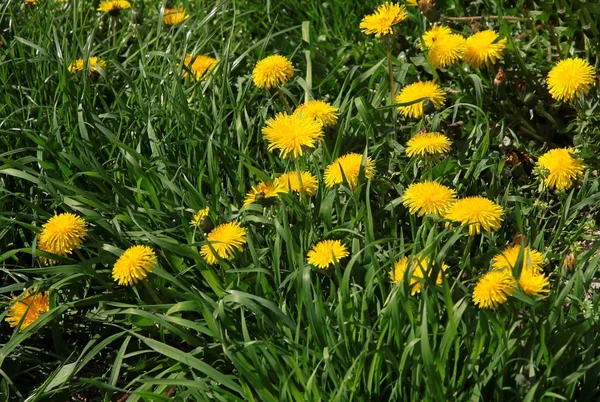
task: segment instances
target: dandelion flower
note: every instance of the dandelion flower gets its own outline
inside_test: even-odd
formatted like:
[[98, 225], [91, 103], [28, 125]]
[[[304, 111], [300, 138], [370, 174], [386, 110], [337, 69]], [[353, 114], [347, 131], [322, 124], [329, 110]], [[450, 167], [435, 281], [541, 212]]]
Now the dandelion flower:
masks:
[[207, 239], [208, 244], [201, 247], [201, 254], [207, 263], [211, 264], [215, 264], [219, 261], [217, 257], [227, 260], [233, 258], [235, 250], [242, 250], [244, 244], [246, 244], [246, 229], [243, 228], [239, 222], [230, 222], [218, 226], [208, 234]]
[[422, 43], [418, 43], [421, 50], [425, 50], [431, 48], [436, 42], [442, 38], [447, 36], [452, 35], [451, 29], [446, 26], [442, 25], [436, 25], [431, 28], [423, 34], [422, 39], [426, 49], [423, 49]]
[[420, 1], [418, 0], [407, 0], [407, 4], [412, 7], [417, 7], [419, 6], [418, 2]]
[[[38, 237], [38, 248], [42, 251], [63, 256], [70, 254], [75, 249], [80, 248], [87, 233], [86, 227], [86, 223], [84, 219], [71, 213], [62, 213], [51, 218], [42, 226], [42, 230]], [[43, 263], [53, 263], [56, 261], [42, 258]]]
[[44, 314], [49, 311], [49, 292], [38, 292], [37, 288], [35, 288], [30, 291], [24, 291], [24, 293], [17, 297], [13, 297], [13, 302], [8, 309], [6, 320], [11, 327], [15, 327], [21, 323], [20, 330], [23, 330], [32, 324]]
[[493, 64], [502, 58], [502, 53], [506, 45], [506, 39], [502, 39], [498, 40], [499, 36], [497, 33], [491, 30], [486, 30], [474, 34], [466, 39], [464, 55], [465, 61], [473, 67], [480, 68], [486, 65]]
[[435, 42], [429, 49], [428, 57], [433, 68], [446, 68], [460, 60], [463, 55], [466, 41], [461, 35], [455, 34], [444, 36]]
[[309, 116], [302, 114], [295, 114], [289, 115], [282, 113], [278, 113], [274, 119], [267, 120], [266, 127], [262, 128], [262, 133], [269, 143], [268, 150], [279, 149], [281, 156], [285, 158], [291, 153], [295, 157], [301, 156], [305, 148], [314, 148], [316, 144], [323, 136], [322, 124]]
[[[90, 74], [97, 74], [100, 69], [106, 70], [106, 62], [100, 58], [92, 56], [88, 58], [87, 63], [89, 67]], [[85, 64], [83, 59], [78, 59], [69, 65], [68, 71], [72, 73], [76, 73], [81, 71], [85, 69]]]
[[430, 132], [428, 133], [420, 133], [411, 138], [407, 143], [406, 152], [409, 157], [418, 156], [416, 157], [435, 156], [440, 155], [449, 151], [452, 143], [448, 137], [441, 133], [435, 132]]
[[153, 271], [153, 269], [157, 262], [157, 258], [153, 250], [149, 247], [141, 245], [137, 245], [129, 248], [119, 257], [114, 266], [112, 272], [112, 277], [119, 285], [130, 286], [146, 278], [148, 273]]
[[335, 107], [326, 102], [318, 100], [311, 100], [298, 106], [294, 112], [294, 114], [300, 114], [309, 116], [315, 119], [320, 122], [324, 126], [335, 125], [337, 122], [339, 110]]
[[504, 212], [503, 208], [489, 199], [478, 196], [464, 198], [457, 201], [446, 211], [445, 218], [461, 224], [465, 224], [469, 225], [469, 235], [479, 234], [482, 229], [489, 232], [498, 230], [501, 226], [503, 220], [502, 216]]
[[[423, 256], [420, 256], [410, 259], [408, 257], [404, 257], [395, 263], [394, 268], [389, 273], [391, 280], [395, 283], [402, 283], [407, 270], [412, 269], [412, 274], [409, 285], [410, 287], [410, 294], [414, 295], [421, 292], [421, 284], [425, 278], [429, 276], [432, 272], [432, 261], [429, 257]], [[436, 279], [436, 285], [442, 285], [442, 271], [445, 271], [449, 267], [443, 263], [441, 268]]]
[[586, 167], [582, 160], [576, 157], [577, 150], [570, 148], [560, 148], [551, 150], [542, 155], [537, 162], [537, 171], [539, 175], [543, 177], [543, 181], [546, 186], [550, 188], [554, 188], [558, 190], [565, 190], [570, 188], [576, 179], [583, 176], [583, 172]]
[[[493, 268], [498, 270], [505, 269], [512, 270], [516, 265], [518, 257], [521, 251], [521, 246], [518, 245], [507, 249], [493, 257], [491, 264]], [[526, 246], [523, 251], [523, 270], [528, 269], [540, 271], [544, 263], [543, 255], [538, 251]]]
[[[326, 187], [331, 188], [338, 184], [344, 183], [344, 178], [350, 187], [354, 189], [357, 185], [362, 164], [363, 155], [355, 153], [350, 153], [336, 159], [326, 168], [324, 176]], [[370, 157], [367, 157], [364, 169], [365, 178], [372, 178], [375, 171], [374, 164]]]
[[456, 195], [456, 191], [434, 181], [424, 181], [424, 182], [412, 184], [406, 189], [403, 195], [403, 205], [408, 208], [410, 213], [420, 216], [427, 214], [432, 214], [440, 216], [451, 206], [455, 199]]
[[260, 182], [257, 186], [253, 187], [247, 194], [244, 202], [244, 206], [247, 206], [255, 202], [257, 202], [264, 206], [273, 205], [277, 200], [279, 194], [286, 192], [286, 188], [277, 180], [273, 182]]
[[[192, 72], [193, 79], [198, 80], [202, 78], [208, 73], [213, 70], [219, 61], [209, 56], [199, 55], [194, 59], [192, 55], [187, 55], [184, 61], [185, 66]], [[183, 77], [185, 77], [189, 74], [184, 69], [183, 73]]]
[[36, 5], [38, 0], [25, 0], [24, 3], [26, 5]]
[[299, 175], [297, 171], [294, 171], [282, 174], [277, 180], [287, 191], [291, 191], [309, 196], [315, 196], [318, 186], [317, 178], [312, 173], [305, 171], [301, 171]]
[[171, 26], [176, 25], [188, 19], [189, 17], [185, 10], [181, 8], [165, 8], [163, 14], [162, 20], [164, 25]]
[[325, 269], [332, 265], [343, 258], [347, 257], [349, 253], [345, 245], [344, 245], [338, 240], [324, 240], [315, 245], [307, 254], [307, 259], [308, 263], [322, 269]]
[[572, 100], [582, 92], [587, 94], [595, 80], [594, 73], [594, 69], [586, 60], [579, 58], [568, 58], [557, 63], [548, 74], [547, 83], [551, 95], [555, 100], [562, 101], [568, 101]]
[[121, 0], [106, 0], [108, 1], [103, 1], [99, 4], [99, 8], [96, 10], [103, 12], [108, 13], [112, 15], [116, 15], [122, 10], [131, 8], [131, 4], [129, 1]]
[[198, 228], [202, 225], [202, 221], [207, 217], [209, 216], [209, 211], [210, 211], [209, 207], [205, 207], [207, 208], [200, 209], [194, 216], [190, 224], [195, 227]]
[[524, 268], [521, 272], [519, 280], [518, 279], [519, 286], [523, 292], [529, 295], [540, 295], [543, 293], [548, 293], [550, 285], [548, 279], [542, 272], [532, 269], [528, 268]]
[[372, 34], [379, 38], [382, 35], [393, 34], [393, 26], [405, 20], [408, 16], [405, 6], [387, 2], [377, 8], [376, 12], [370, 15], [365, 16], [362, 20], [359, 27], [365, 34]]
[[516, 288], [516, 281], [513, 277], [510, 271], [506, 270], [497, 271], [496, 269], [488, 272], [479, 279], [474, 289], [472, 298], [473, 302], [481, 308], [488, 309], [495, 309], [500, 305], [506, 302], [508, 297], [512, 295]]
[[439, 85], [432, 81], [428, 81], [424, 82], [417, 82], [404, 87], [395, 99], [396, 103], [408, 103], [416, 101], [422, 98], [426, 98], [423, 100], [406, 106], [399, 106], [398, 109], [403, 116], [413, 118], [419, 118], [424, 115], [423, 104], [426, 99], [429, 99], [433, 104], [436, 110], [439, 110], [445, 101], [445, 96], [446, 94]]
[[270, 89], [275, 88], [291, 79], [294, 75], [292, 63], [285, 57], [280, 55], [272, 55], [261, 60], [257, 63], [252, 73], [252, 77], [253, 81], [257, 87]]

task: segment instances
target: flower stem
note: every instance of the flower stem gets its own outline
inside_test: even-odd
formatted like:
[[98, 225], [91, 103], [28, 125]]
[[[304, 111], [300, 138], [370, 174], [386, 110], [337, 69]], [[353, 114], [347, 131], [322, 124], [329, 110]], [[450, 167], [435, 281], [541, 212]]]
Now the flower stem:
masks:
[[292, 114], [292, 110], [288, 101], [283, 92], [279, 87], [277, 90], [279, 94], [279, 96], [288, 114]]

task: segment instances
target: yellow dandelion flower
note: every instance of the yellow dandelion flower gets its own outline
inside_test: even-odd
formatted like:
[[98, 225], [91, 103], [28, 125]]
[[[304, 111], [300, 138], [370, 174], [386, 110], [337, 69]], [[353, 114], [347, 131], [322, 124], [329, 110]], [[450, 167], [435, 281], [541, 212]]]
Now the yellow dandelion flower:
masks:
[[78, 59], [74, 62], [69, 65], [68, 71], [72, 73], [76, 73], [81, 71], [85, 69], [86, 64], [89, 65], [90, 74], [98, 73], [100, 69], [106, 70], [106, 62], [100, 58], [92, 56], [87, 59], [87, 63], [85, 63], [83, 59]]
[[325, 269], [332, 265], [337, 261], [339, 261], [343, 258], [347, 257], [349, 253], [345, 245], [344, 245], [338, 240], [324, 240], [315, 245], [307, 254], [307, 259], [308, 263], [321, 269]]
[[445, 101], [445, 96], [446, 94], [439, 85], [432, 81], [428, 81], [426, 82], [417, 82], [404, 87], [395, 99], [396, 103], [407, 103], [414, 102], [422, 98], [426, 98], [424, 100], [412, 104], [407, 106], [401, 106], [397, 108], [403, 116], [413, 118], [419, 118], [424, 115], [423, 104], [426, 99], [428, 99], [432, 102], [436, 110], [440, 109]]
[[37, 0], [25, 0], [24, 3], [26, 5], [35, 5], [37, 4]]
[[201, 254], [207, 263], [211, 264], [215, 264], [219, 261], [217, 257], [227, 260], [233, 258], [235, 250], [242, 250], [243, 246], [247, 242], [245, 237], [247, 233], [245, 228], [243, 228], [239, 222], [230, 222], [218, 226], [208, 234], [207, 239], [208, 244], [201, 247]]
[[548, 278], [541, 272], [534, 269], [524, 268], [521, 272], [521, 274], [518, 282], [521, 289], [524, 293], [537, 296], [550, 291], [549, 288], [550, 286]]
[[11, 327], [15, 327], [21, 323], [20, 330], [23, 330], [32, 324], [44, 314], [49, 311], [49, 292], [38, 292], [38, 288], [34, 288], [29, 291], [24, 291], [19, 297], [13, 297], [13, 302], [8, 308], [6, 320]]
[[365, 34], [372, 34], [379, 38], [382, 35], [393, 34], [393, 26], [405, 20], [408, 16], [405, 6], [387, 2], [377, 8], [375, 13], [363, 17], [359, 27]]
[[[200, 80], [208, 73], [214, 69], [219, 61], [209, 56], [199, 55], [194, 58], [192, 55], [188, 54], [184, 61], [185, 66], [192, 72], [192, 78], [196, 80]], [[183, 77], [186, 77], [188, 75], [187, 71], [183, 70]]]
[[417, 7], [419, 6], [418, 2], [420, 1], [418, 0], [407, 0], [407, 4], [412, 7]]
[[120, 256], [114, 265], [112, 272], [112, 277], [119, 285], [130, 286], [146, 278], [148, 273], [152, 272], [157, 262], [157, 257], [153, 250], [149, 247], [141, 245], [137, 245], [129, 248]]
[[419, 133], [410, 139], [407, 143], [406, 152], [409, 157], [415, 157], [435, 156], [440, 155], [449, 151], [452, 143], [450, 139], [442, 133], [434, 132], [430, 132], [426, 133]]
[[277, 180], [273, 182], [260, 182], [257, 186], [253, 187], [247, 194], [244, 202], [244, 206], [247, 206], [255, 202], [257, 202], [264, 206], [268, 206], [273, 204], [277, 201], [279, 194], [286, 192], [286, 188]]
[[579, 58], [568, 58], [557, 63], [548, 74], [547, 83], [551, 95], [555, 100], [562, 101], [569, 101], [574, 99], [582, 93], [586, 94], [594, 83], [595, 79], [595, 73], [594, 69], [586, 60]]
[[261, 60], [257, 63], [252, 73], [252, 79], [256, 86], [260, 88], [275, 88], [291, 79], [294, 75], [292, 63], [285, 57], [280, 55], [272, 55]]
[[165, 8], [163, 14], [162, 20], [164, 25], [171, 26], [176, 25], [186, 20], [190, 17], [185, 10], [181, 8]]
[[202, 224], [203, 219], [209, 216], [209, 210], [210, 212], [209, 206], [198, 211], [194, 216], [191, 222], [190, 223], [191, 225], [197, 228], [201, 226]]
[[501, 226], [503, 220], [503, 216], [504, 211], [502, 207], [487, 198], [477, 196], [465, 198], [457, 201], [447, 210], [444, 217], [457, 223], [469, 225], [469, 235], [479, 234], [482, 229], [489, 232], [498, 230]]
[[486, 30], [484, 31], [478, 32], [466, 39], [464, 54], [464, 60], [473, 67], [480, 68], [486, 65], [494, 64], [498, 60], [502, 59], [502, 53], [506, 46], [506, 39], [502, 39], [498, 40], [499, 36], [497, 33], [491, 30]]
[[408, 208], [410, 213], [420, 216], [427, 214], [432, 214], [440, 216], [451, 206], [455, 199], [456, 195], [456, 191], [434, 181], [424, 181], [424, 182], [412, 184], [406, 189], [403, 195], [403, 205]]
[[[350, 153], [336, 159], [326, 168], [324, 176], [326, 187], [331, 188], [335, 186], [335, 185], [344, 183], [344, 179], [352, 189], [357, 187], [360, 172], [362, 164], [363, 155], [355, 153]], [[374, 163], [369, 156], [367, 157], [364, 169], [365, 178], [372, 178], [375, 172]]]
[[495, 309], [500, 305], [504, 303], [508, 300], [508, 296], [513, 295], [517, 284], [510, 271], [506, 270], [496, 271], [498, 270], [492, 270], [481, 277], [478, 281], [474, 289], [472, 299], [475, 304], [481, 308], [488, 309]]
[[[517, 260], [521, 250], [521, 245], [516, 245], [518, 246], [511, 247], [493, 257], [491, 264], [492, 268], [499, 270], [504, 269], [512, 270], [516, 266]], [[523, 251], [523, 265], [522, 270], [528, 269], [540, 271], [544, 263], [543, 255], [538, 251], [526, 246]]]
[[305, 194], [308, 196], [315, 196], [318, 186], [317, 178], [311, 173], [307, 171], [301, 171], [299, 175], [297, 171], [292, 171], [284, 174], [277, 178], [277, 181], [288, 191], [292, 191], [301, 194]]
[[452, 30], [446, 26], [442, 25], [436, 25], [431, 28], [423, 34], [422, 39], [425, 46], [424, 50], [421, 43], [419, 43], [419, 47], [422, 51], [430, 48], [440, 39], [447, 36], [452, 35]]
[[554, 188], [558, 190], [565, 190], [570, 188], [576, 179], [583, 177], [583, 173], [586, 167], [582, 160], [576, 157], [578, 151], [570, 147], [551, 150], [542, 155], [537, 162], [537, 172], [543, 179], [544, 184], [550, 188]]
[[109, 13], [112, 15], [118, 14], [120, 10], [129, 9], [131, 8], [131, 2], [124, 0], [106, 0], [108, 1], [103, 1], [99, 4], [99, 8], [96, 10], [102, 12]]
[[323, 101], [317, 100], [311, 100], [298, 106], [294, 112], [294, 114], [301, 114], [309, 116], [317, 120], [324, 126], [336, 125], [339, 113], [339, 109]]
[[282, 157], [286, 157], [291, 153], [295, 157], [301, 156], [306, 148], [314, 148], [316, 144], [323, 136], [322, 125], [310, 116], [297, 114], [288, 115], [283, 113], [278, 113], [274, 119], [269, 119], [262, 131], [269, 144], [267, 150], [279, 149]]
[[455, 34], [447, 35], [434, 42], [429, 48], [428, 56], [433, 68], [446, 68], [460, 60], [463, 55], [466, 41], [461, 35]]
[[[428, 256], [419, 256], [410, 258], [404, 257], [395, 263], [394, 268], [389, 273], [391, 280], [395, 283], [402, 283], [407, 270], [412, 269], [412, 274], [409, 285], [410, 289], [410, 294], [414, 295], [421, 292], [421, 288], [424, 278], [429, 277], [433, 269], [433, 262]], [[442, 285], [442, 271], [445, 271], [449, 267], [443, 263], [441, 268], [436, 279], [436, 285]]]
[[[79, 248], [82, 244], [87, 232], [86, 227], [86, 223], [84, 219], [71, 213], [62, 213], [51, 218], [42, 226], [42, 230], [38, 237], [38, 248], [42, 251], [63, 256], [71, 254], [73, 250]], [[45, 263], [54, 263], [57, 261], [40, 258]]]

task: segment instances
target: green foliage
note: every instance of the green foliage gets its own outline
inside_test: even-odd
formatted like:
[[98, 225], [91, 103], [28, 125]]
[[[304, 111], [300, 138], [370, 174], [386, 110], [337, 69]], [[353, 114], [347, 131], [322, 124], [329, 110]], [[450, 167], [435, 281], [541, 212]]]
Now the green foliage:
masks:
[[[199, 0], [182, 2], [192, 17], [171, 29], [160, 23], [160, 3], [141, 0], [115, 18], [95, 12], [98, 2], [39, 0], [35, 7], [13, 0], [0, 5], [0, 305], [9, 307], [12, 295], [34, 286], [51, 292], [51, 310], [22, 332], [9, 327], [0, 313], [0, 395], [7, 400], [117, 400], [129, 393], [127, 401], [206, 400], [290, 401], [295, 400], [599, 400], [600, 300], [597, 294], [600, 260], [598, 234], [600, 123], [598, 86], [573, 104], [552, 101], [544, 79], [559, 57], [582, 56], [598, 69], [600, 6], [591, 1], [438, 1], [442, 17], [484, 16], [476, 22], [445, 20], [455, 31], [468, 35], [472, 25], [494, 29], [509, 41], [502, 61], [492, 68], [479, 70], [457, 67], [434, 73], [416, 44], [430, 22], [414, 7], [400, 27], [392, 50], [396, 87], [435, 77], [450, 92], [444, 109], [421, 120], [405, 120], [390, 106], [385, 43], [359, 32], [360, 19], [380, 5], [377, 1]], [[292, 59], [296, 76], [281, 92], [293, 107], [310, 98], [326, 100], [340, 109], [340, 120], [314, 152], [297, 162], [322, 182], [314, 198], [285, 195], [273, 208], [242, 207], [245, 194], [255, 183], [295, 168], [294, 162], [267, 151], [261, 132], [267, 119], [286, 108], [278, 93], [256, 89], [249, 76], [257, 60], [276, 52]], [[517, 232], [545, 256], [551, 291], [541, 298], [518, 292], [496, 311], [480, 310], [471, 300], [473, 286], [495, 255], [512, 243]], [[410, 215], [400, 200], [407, 185], [430, 177], [456, 189], [459, 196], [482, 195], [500, 204], [506, 211], [501, 230], [470, 237], [465, 229]], [[241, 219], [248, 232], [248, 245], [235, 258], [210, 267], [198, 253], [205, 237], [189, 224], [195, 212], [208, 205], [216, 224]], [[49, 266], [42, 265], [36, 236], [45, 220], [60, 212], [75, 212], [89, 223], [83, 248]], [[575, 145], [589, 167], [581, 183], [564, 193], [544, 189], [532, 171], [534, 160], [551, 147]], [[402, 256], [419, 253], [449, 265], [441, 286], [426, 278], [420, 294], [410, 295], [409, 283], [391, 284], [387, 273]], [[344, 187], [326, 189], [322, 171], [337, 157], [350, 152], [366, 153], [376, 161], [377, 174], [354, 190]], [[109, 273], [121, 252], [136, 243], [154, 248], [160, 262], [147, 280], [127, 289], [114, 283]], [[404, 147], [410, 137], [423, 129], [444, 131], [454, 142], [448, 158], [427, 167], [406, 157]], [[306, 264], [306, 252], [325, 238], [342, 239], [351, 256], [325, 272]], [[189, 53], [212, 55], [220, 61], [208, 80], [182, 79], [182, 59]], [[108, 67], [97, 76], [67, 71], [71, 61], [92, 55], [105, 59]], [[506, 87], [497, 87], [492, 82], [500, 65], [506, 74]], [[567, 254], [576, 256], [574, 270], [562, 266]], [[524, 17], [520, 22], [489, 16]]]

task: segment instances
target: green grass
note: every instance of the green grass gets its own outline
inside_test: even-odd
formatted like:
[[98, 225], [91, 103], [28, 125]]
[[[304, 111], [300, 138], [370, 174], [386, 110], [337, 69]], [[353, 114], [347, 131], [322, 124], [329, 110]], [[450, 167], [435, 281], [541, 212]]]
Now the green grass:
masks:
[[[544, 79], [559, 57], [580, 56], [598, 68], [600, 6], [588, 1], [522, 1], [443, 2], [441, 9], [446, 16], [503, 15], [530, 17], [526, 22], [479, 21], [509, 39], [503, 62], [481, 71], [456, 67], [436, 73], [443, 88], [451, 90], [444, 109], [421, 120], [404, 119], [390, 107], [385, 45], [357, 29], [361, 18], [379, 6], [379, 1], [302, 1], [296, 0], [184, 1], [191, 19], [169, 30], [159, 22], [160, 2], [138, 1], [119, 17], [115, 38], [109, 16], [98, 15], [97, 2], [40, 0], [36, 7], [14, 0], [0, 4], [0, 178], [0, 306], [10, 306], [11, 296], [35, 285], [51, 292], [51, 310], [22, 332], [9, 327], [0, 312], [0, 395], [7, 400], [50, 401], [115, 401], [130, 393], [127, 401], [202, 400], [296, 401], [345, 400], [574, 400], [598, 400], [600, 301], [596, 292], [600, 259], [598, 238], [600, 107], [597, 85], [575, 107], [551, 100]], [[267, 119], [286, 109], [276, 93], [257, 89], [249, 78], [256, 61], [275, 52], [291, 58], [296, 76], [283, 88], [287, 101], [295, 106], [310, 98], [327, 100], [341, 109], [339, 121], [316, 150], [297, 162], [318, 176], [321, 184], [314, 198], [283, 195], [276, 206], [263, 210], [259, 205], [241, 208], [249, 187], [296, 166], [268, 151], [261, 133]], [[552, 291], [543, 298], [518, 292], [496, 311], [481, 310], [470, 300], [475, 282], [489, 267], [491, 258], [512, 243], [516, 233], [525, 235], [530, 246], [544, 253]], [[400, 202], [405, 187], [428, 176], [455, 188], [460, 196], [483, 195], [506, 209], [501, 230], [470, 238], [465, 229], [410, 215]], [[208, 266], [197, 252], [205, 238], [188, 224], [196, 210], [208, 206], [216, 223], [240, 219], [248, 232], [248, 245], [232, 260]], [[36, 236], [45, 220], [60, 212], [73, 212], [85, 218], [90, 228], [83, 247], [53, 266], [40, 264]], [[562, 194], [542, 188], [527, 163], [552, 147], [576, 145], [589, 167], [582, 182]], [[429, 22], [413, 7], [394, 44], [394, 73], [397, 90], [413, 81], [432, 79], [432, 71], [416, 43]], [[408, 282], [392, 285], [387, 274], [397, 259], [420, 252], [450, 266], [439, 288], [428, 278], [420, 294], [411, 296]], [[376, 161], [377, 174], [354, 191], [344, 186], [329, 191], [322, 182], [323, 170], [337, 157], [350, 152], [367, 153]], [[127, 289], [113, 282], [110, 272], [118, 256], [133, 244], [146, 244], [157, 252], [159, 263], [147, 280]], [[448, 157], [428, 170], [404, 154], [406, 140], [422, 129], [445, 131], [455, 142]], [[306, 264], [306, 252], [325, 238], [341, 239], [352, 254], [327, 272]], [[183, 56], [196, 51], [221, 60], [210, 79], [196, 82], [181, 79]], [[66, 70], [73, 60], [95, 54], [107, 60], [108, 69], [96, 78]], [[508, 77], [505, 95], [491, 83], [500, 65]], [[471, 34], [469, 22], [447, 22], [456, 31]], [[575, 270], [561, 265], [568, 252], [577, 257]], [[528, 93], [536, 94], [539, 102], [530, 108], [523, 101]], [[521, 161], [514, 166], [506, 161], [513, 151]]]

